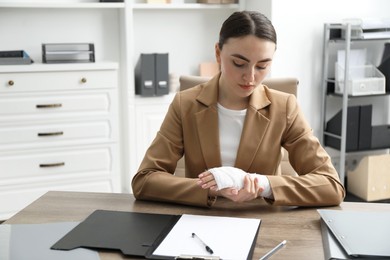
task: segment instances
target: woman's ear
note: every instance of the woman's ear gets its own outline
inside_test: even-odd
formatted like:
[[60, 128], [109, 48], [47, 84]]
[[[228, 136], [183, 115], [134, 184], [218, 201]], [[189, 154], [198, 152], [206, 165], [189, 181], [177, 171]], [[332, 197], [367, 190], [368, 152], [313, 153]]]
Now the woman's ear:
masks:
[[215, 52], [216, 60], [220, 67], [221, 63], [221, 56], [220, 58], [221, 51], [219, 47], [219, 45], [217, 42], [215, 45]]

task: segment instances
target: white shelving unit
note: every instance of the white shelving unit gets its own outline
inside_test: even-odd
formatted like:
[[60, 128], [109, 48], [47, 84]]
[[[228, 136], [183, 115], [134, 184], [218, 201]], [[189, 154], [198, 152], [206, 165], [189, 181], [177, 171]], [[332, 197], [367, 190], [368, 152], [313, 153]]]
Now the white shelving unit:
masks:
[[[370, 103], [375, 103], [378, 98], [385, 97], [389, 97], [389, 93], [381, 95], [361, 96], [352, 96], [348, 94], [348, 88], [345, 86], [342, 95], [335, 95], [335, 93], [329, 93], [328, 88], [329, 83], [334, 85], [336, 84], [335, 80], [330, 77], [331, 66], [334, 66], [334, 59], [330, 62], [330, 57], [336, 49], [332, 49], [332, 45], [341, 44], [341, 49], [345, 51], [344, 72], [344, 82], [348, 82], [350, 75], [350, 61], [349, 63], [351, 48], [356, 44], [362, 43], [367, 46], [372, 45], [376, 42], [380, 42], [382, 43], [390, 40], [390, 39], [352, 39], [351, 35], [352, 25], [347, 23], [345, 24], [324, 24], [324, 38], [323, 61], [323, 75], [322, 88], [323, 92], [321, 121], [322, 123], [320, 131], [321, 132], [320, 139], [321, 143], [325, 146], [325, 136], [331, 136], [340, 140], [340, 150], [331, 149], [337, 153], [338, 153], [338, 173], [343, 184], [346, 176], [346, 164], [348, 154], [356, 154], [355, 158], [362, 158], [365, 152], [367, 154], [389, 153], [389, 149], [366, 150], [366, 151], [347, 152], [346, 146], [347, 138], [348, 107], [352, 105], [361, 103], [365, 104]], [[328, 113], [331, 108], [328, 103], [331, 96], [339, 100], [341, 104], [342, 115], [341, 122], [341, 135], [336, 135], [326, 131], [326, 124], [328, 120]], [[380, 113], [384, 114], [383, 121], [387, 120], [389, 112], [385, 112], [389, 109], [388, 102], [385, 101], [384, 109]], [[335, 31], [344, 32], [344, 38], [331, 36], [331, 32], [337, 32]]]

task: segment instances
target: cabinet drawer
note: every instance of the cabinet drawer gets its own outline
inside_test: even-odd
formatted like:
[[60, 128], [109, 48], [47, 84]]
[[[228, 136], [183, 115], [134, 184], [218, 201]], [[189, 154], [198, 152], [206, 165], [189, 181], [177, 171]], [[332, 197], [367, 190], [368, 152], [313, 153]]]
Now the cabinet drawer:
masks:
[[93, 71], [61, 71], [29, 72], [7, 73], [0, 73], [0, 93], [9, 93], [39, 91], [77, 90], [90, 89], [99, 89], [116, 88], [117, 80], [117, 71], [113, 70], [95, 70]]
[[76, 174], [79, 176], [82, 174], [88, 174], [88, 172], [102, 172], [109, 175], [112, 167], [112, 160], [113, 156], [110, 147], [103, 148], [59, 151], [35, 153], [26, 154], [6, 155], [0, 157], [0, 177], [3, 181], [7, 179], [17, 180], [19, 178], [35, 178], [41, 176], [41, 177], [54, 178], [65, 177], [69, 174]]
[[115, 98], [115, 92], [109, 92], [104, 93], [82, 94], [63, 94], [55, 95], [31, 96], [9, 97], [0, 98], [0, 119], [4, 116], [24, 116], [28, 115], [41, 116], [46, 118], [51, 115], [58, 116], [70, 113], [77, 113], [78, 116], [82, 113], [96, 114], [100, 112], [105, 114], [114, 108], [113, 105]]
[[62, 141], [71, 142], [73, 141], [78, 142], [84, 142], [93, 141], [97, 139], [109, 141], [112, 137], [112, 129], [114, 126], [110, 125], [111, 121], [103, 121], [99, 122], [70, 123], [62, 124], [29, 125], [6, 127], [0, 127], [0, 145], [19, 144], [57, 144]]

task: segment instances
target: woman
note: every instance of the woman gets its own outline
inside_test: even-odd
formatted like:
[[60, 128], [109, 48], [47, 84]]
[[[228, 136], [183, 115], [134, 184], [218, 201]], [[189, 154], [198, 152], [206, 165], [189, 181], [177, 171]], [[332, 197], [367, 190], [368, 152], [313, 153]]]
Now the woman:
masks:
[[[200, 206], [212, 206], [217, 197], [225, 197], [236, 202], [243, 202], [262, 197], [269, 203], [276, 205], [316, 206], [337, 205], [344, 199], [345, 192], [329, 156], [313, 134], [300, 109], [294, 96], [269, 89], [262, 82], [269, 72], [277, 44], [276, 34], [273, 25], [265, 16], [257, 12], [244, 11], [233, 13], [223, 24], [220, 32], [219, 41], [215, 46], [216, 59], [220, 67], [220, 73], [208, 82], [176, 94], [159, 132], [146, 153], [137, 173], [132, 180], [132, 188], [137, 199], [163, 201]], [[299, 176], [287, 176], [275, 175], [281, 158], [281, 146], [288, 151], [291, 164]], [[185, 153], [186, 179], [173, 175], [177, 162]]]

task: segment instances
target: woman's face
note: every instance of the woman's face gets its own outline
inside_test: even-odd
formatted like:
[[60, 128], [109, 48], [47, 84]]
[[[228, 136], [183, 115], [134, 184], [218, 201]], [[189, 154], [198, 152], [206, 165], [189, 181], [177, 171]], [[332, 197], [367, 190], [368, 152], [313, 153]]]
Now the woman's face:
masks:
[[223, 46], [222, 51], [216, 43], [216, 59], [220, 66], [221, 72], [220, 85], [225, 91], [238, 97], [247, 97], [252, 94], [256, 86], [262, 83], [262, 82], [269, 72], [276, 47], [275, 43], [252, 35], [248, 35], [240, 38], [231, 38], [227, 40]]

